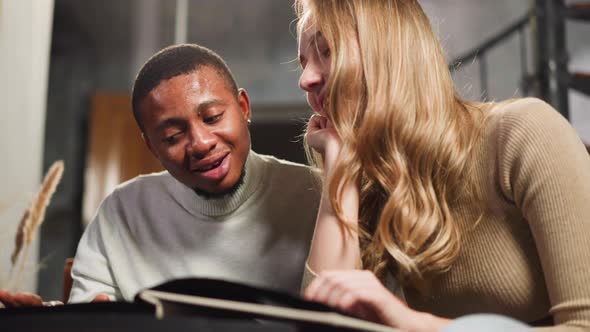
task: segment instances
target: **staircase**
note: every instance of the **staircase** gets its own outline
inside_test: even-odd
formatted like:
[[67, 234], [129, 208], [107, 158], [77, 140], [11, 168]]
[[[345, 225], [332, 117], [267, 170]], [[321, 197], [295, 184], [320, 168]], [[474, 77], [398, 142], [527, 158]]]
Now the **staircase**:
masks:
[[[575, 72], [570, 75], [569, 79], [569, 83], [570, 87], [587, 95], [590, 96], [590, 72]], [[588, 3], [581, 3], [572, 5], [567, 8], [567, 17], [573, 20], [580, 20], [585, 22], [590, 23], [590, 2]], [[586, 148], [590, 154], [590, 144], [586, 144]]]
[[[456, 70], [464, 64], [471, 63], [477, 59], [479, 64], [481, 92], [483, 99], [487, 99], [487, 52], [508, 40], [515, 34], [519, 34], [521, 71], [522, 80], [521, 87], [523, 95], [534, 95], [550, 103], [565, 117], [569, 120], [569, 108], [568, 93], [570, 88], [590, 96], [590, 72], [569, 72], [568, 67], [569, 57], [566, 43], [567, 37], [566, 24], [567, 20], [577, 20], [590, 23], [590, 0], [585, 2], [566, 6], [564, 0], [532, 0], [531, 10], [518, 20], [465, 54], [451, 61], [450, 70]], [[531, 38], [533, 46], [533, 52], [534, 66], [530, 66], [526, 63], [529, 61], [525, 30], [528, 25], [531, 29]], [[533, 73], [528, 73], [527, 68], [534, 67]]]
[[563, 0], [535, 0], [533, 19], [533, 30], [536, 37], [536, 69], [535, 92], [541, 98], [549, 102], [569, 120], [569, 111], [568, 92], [571, 88], [590, 96], [590, 72], [568, 72], [567, 36], [566, 25], [567, 20], [578, 20], [590, 23], [590, 2], [566, 6]]
[[[588, 72], [575, 72], [570, 74], [568, 83], [571, 88], [590, 96], [590, 71]], [[566, 8], [566, 16], [570, 19], [583, 21], [590, 24], [590, 2], [586, 3], [583, 3], [572, 5]]]

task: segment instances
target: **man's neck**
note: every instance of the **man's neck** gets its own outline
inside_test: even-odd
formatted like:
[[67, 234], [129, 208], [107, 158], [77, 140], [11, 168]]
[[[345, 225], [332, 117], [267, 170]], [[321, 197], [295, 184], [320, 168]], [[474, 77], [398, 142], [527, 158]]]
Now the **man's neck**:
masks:
[[226, 191], [217, 193], [212, 193], [201, 190], [198, 188], [193, 188], [193, 191], [200, 197], [206, 200], [215, 200], [224, 199], [231, 196], [237, 192], [244, 184], [244, 180], [246, 172], [245, 165], [242, 170], [241, 174], [237, 182], [231, 188]]

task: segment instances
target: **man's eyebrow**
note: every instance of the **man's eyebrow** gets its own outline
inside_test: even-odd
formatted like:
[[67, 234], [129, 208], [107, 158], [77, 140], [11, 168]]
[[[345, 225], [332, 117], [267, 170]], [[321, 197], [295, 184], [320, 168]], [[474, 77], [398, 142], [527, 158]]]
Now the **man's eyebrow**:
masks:
[[179, 126], [183, 125], [184, 121], [182, 119], [172, 117], [174, 118], [169, 118], [165, 120], [158, 124], [156, 128], [156, 132], [159, 132], [169, 127]]
[[202, 102], [197, 106], [196, 110], [199, 115], [202, 111], [203, 111], [213, 106], [221, 105], [225, 105], [229, 104], [222, 99], [213, 98], [215, 99], [210, 99]]

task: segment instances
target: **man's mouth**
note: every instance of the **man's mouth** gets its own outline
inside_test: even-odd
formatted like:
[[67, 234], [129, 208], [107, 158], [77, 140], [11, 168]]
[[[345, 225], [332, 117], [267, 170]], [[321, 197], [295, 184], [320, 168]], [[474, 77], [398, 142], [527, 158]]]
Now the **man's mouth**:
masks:
[[203, 161], [203, 160], [199, 162], [195, 165], [196, 166], [191, 168], [191, 171], [201, 173], [207, 172], [220, 166], [228, 155], [230, 153], [224, 153], [224, 154], [216, 156], [212, 158], [209, 158]]
[[218, 167], [221, 163], [224, 160], [222, 159], [221, 159], [216, 162], [210, 165], [205, 166], [195, 169], [196, 172], [205, 172], [214, 168]]

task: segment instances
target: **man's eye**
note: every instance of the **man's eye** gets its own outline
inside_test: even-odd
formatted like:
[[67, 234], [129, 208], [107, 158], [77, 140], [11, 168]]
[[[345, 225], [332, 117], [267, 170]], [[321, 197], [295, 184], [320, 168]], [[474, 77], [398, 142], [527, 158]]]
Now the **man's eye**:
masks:
[[216, 115], [208, 117], [206, 117], [202, 120], [207, 124], [212, 124], [218, 121], [220, 121], [219, 120], [223, 114], [223, 112]]
[[182, 132], [179, 132], [172, 135], [165, 137], [162, 141], [169, 144], [173, 144], [177, 142], [178, 142], [179, 139]]

